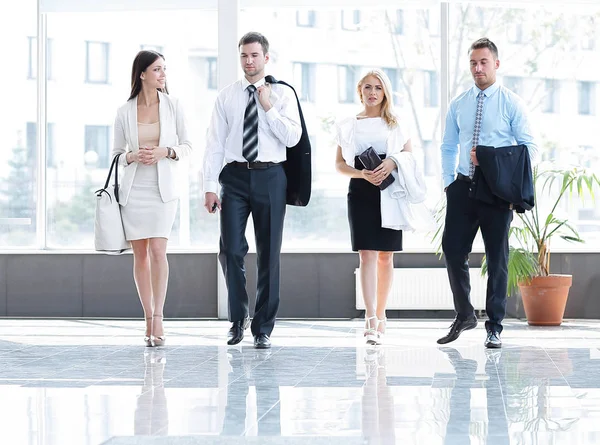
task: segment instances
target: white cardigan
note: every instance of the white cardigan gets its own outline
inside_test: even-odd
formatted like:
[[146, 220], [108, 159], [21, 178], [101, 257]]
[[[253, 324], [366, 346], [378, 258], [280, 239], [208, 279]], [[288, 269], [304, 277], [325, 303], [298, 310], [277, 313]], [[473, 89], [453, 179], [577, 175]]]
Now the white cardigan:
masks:
[[[159, 142], [159, 147], [172, 147], [175, 151], [178, 159], [190, 155], [192, 146], [188, 138], [183, 111], [179, 101], [162, 92], [158, 92], [159, 104], [160, 135]], [[114, 127], [114, 142], [112, 156], [130, 151], [134, 152], [139, 149], [137, 114], [137, 98], [132, 98], [118, 109]], [[179, 164], [178, 160], [164, 158], [157, 162], [159, 191], [163, 202], [171, 201], [179, 197], [178, 182], [178, 176]], [[128, 165], [124, 154], [118, 159], [123, 171], [119, 189], [119, 203], [124, 207], [127, 203], [138, 163], [134, 162]]]
[[[430, 211], [425, 207], [424, 202], [426, 195], [426, 189], [423, 176], [411, 152], [402, 153], [404, 146], [409, 140], [403, 135], [399, 125], [390, 131], [386, 144], [386, 158], [390, 158], [396, 163], [398, 171], [391, 172], [395, 179], [393, 183], [380, 193], [381, 207], [382, 227], [395, 230], [422, 231], [432, 230], [435, 221]], [[354, 161], [356, 150], [355, 142], [356, 118], [352, 117], [343, 120], [337, 124], [337, 141], [342, 151], [342, 156], [349, 166], [354, 167]]]

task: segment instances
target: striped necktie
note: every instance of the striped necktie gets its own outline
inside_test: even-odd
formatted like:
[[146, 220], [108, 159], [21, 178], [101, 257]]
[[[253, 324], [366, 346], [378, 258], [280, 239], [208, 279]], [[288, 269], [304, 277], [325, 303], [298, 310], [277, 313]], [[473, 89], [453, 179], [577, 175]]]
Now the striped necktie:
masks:
[[[475, 123], [473, 136], [472, 147], [476, 147], [478, 145], [483, 113], [483, 103], [484, 95], [483, 91], [480, 91], [477, 97], [478, 100], [477, 105]], [[475, 166], [470, 159], [469, 168], [469, 177], [473, 178], [475, 170]]]
[[256, 160], [258, 156], [258, 115], [256, 99], [254, 93], [257, 88], [253, 85], [249, 85], [247, 89], [249, 93], [249, 99], [244, 114], [243, 137], [243, 156], [248, 162], [252, 162]]

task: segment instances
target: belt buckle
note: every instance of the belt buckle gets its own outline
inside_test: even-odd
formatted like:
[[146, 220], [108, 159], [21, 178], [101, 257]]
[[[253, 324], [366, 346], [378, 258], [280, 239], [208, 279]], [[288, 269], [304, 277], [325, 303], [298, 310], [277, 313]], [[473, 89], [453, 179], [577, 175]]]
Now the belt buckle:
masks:
[[254, 169], [251, 165], [252, 163], [248, 161], [246, 164], [247, 164], [247, 168], [248, 170], [252, 170]]

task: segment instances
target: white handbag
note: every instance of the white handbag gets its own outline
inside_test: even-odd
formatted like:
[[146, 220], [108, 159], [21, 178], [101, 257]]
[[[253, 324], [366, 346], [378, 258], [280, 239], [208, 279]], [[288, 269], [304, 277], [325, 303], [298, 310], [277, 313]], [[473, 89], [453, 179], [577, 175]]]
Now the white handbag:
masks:
[[[96, 196], [95, 230], [94, 234], [95, 250], [110, 254], [119, 254], [131, 248], [130, 244], [126, 239], [121, 214], [121, 209], [118, 201], [119, 197], [118, 172], [118, 161], [121, 154], [117, 154], [113, 160], [104, 187], [95, 192]], [[114, 183], [109, 185], [113, 171], [114, 168]]]

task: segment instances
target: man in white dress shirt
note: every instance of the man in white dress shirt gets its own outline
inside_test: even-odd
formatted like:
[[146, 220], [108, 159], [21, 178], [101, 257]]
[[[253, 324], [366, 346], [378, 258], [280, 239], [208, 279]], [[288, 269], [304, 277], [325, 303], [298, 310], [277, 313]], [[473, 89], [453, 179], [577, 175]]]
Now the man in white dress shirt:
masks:
[[[256, 243], [258, 272], [256, 302], [251, 328], [255, 348], [264, 349], [271, 347], [270, 339], [279, 305], [280, 252], [286, 204], [286, 177], [282, 163], [286, 160], [286, 147], [297, 145], [302, 133], [297, 103], [290, 88], [265, 83], [264, 67], [269, 60], [269, 43], [263, 35], [252, 31], [244, 35], [239, 42], [240, 62], [245, 75], [242, 79], [224, 88], [217, 97], [208, 131], [204, 165], [205, 208], [211, 213], [221, 209], [221, 230], [219, 259], [227, 282], [229, 316], [232, 326], [228, 334], [228, 345], [234, 345], [240, 342], [249, 323], [249, 311], [244, 262], [248, 247], [245, 232], [249, 215], [252, 214]], [[219, 182], [221, 186], [220, 200], [217, 194]]]

